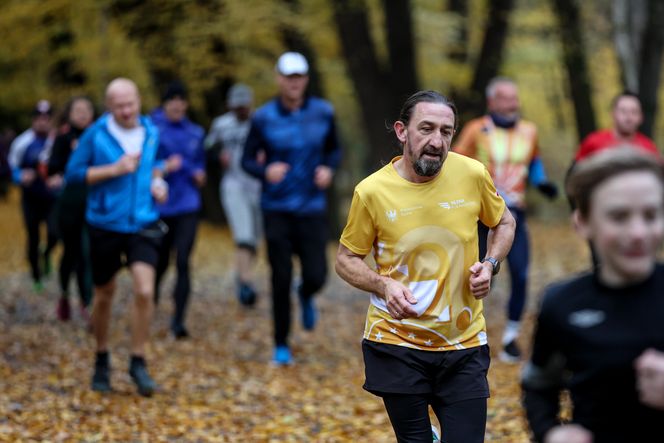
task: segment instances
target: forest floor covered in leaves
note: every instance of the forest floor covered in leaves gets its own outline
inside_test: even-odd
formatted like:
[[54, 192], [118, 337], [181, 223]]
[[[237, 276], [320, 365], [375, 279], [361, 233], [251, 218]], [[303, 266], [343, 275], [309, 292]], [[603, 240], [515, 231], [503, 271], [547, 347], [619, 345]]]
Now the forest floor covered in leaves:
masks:
[[[347, 285], [331, 271], [328, 284], [317, 300], [322, 317], [314, 333], [305, 333], [300, 326], [298, 305], [293, 297], [294, 319], [292, 340], [295, 363], [292, 367], [273, 367], [269, 362], [272, 350], [267, 268], [262, 260], [258, 268], [259, 301], [254, 309], [244, 309], [236, 302], [232, 272], [232, 246], [227, 229], [202, 223], [193, 260], [194, 285], [188, 320], [191, 339], [177, 342], [168, 333], [172, 272], [164, 282], [162, 300], [156, 312], [148, 358], [150, 371], [162, 389], [151, 398], [138, 397], [127, 373], [129, 337], [128, 308], [131, 299], [128, 273], [121, 272], [114, 307], [111, 340], [114, 394], [102, 395], [90, 391], [89, 384], [93, 360], [93, 340], [75, 309], [73, 320], [63, 325], [54, 315], [59, 291], [54, 273], [47, 281], [43, 294], [33, 293], [24, 256], [24, 234], [16, 192], [0, 203], [0, 441], [154, 442], [356, 442], [390, 442], [395, 440], [381, 401], [363, 390], [363, 364], [360, 346], [368, 298]], [[491, 390], [486, 442], [528, 442], [527, 429], [520, 406], [518, 380], [521, 365], [504, 364], [497, 359], [508, 283], [505, 271], [498, 278], [485, 306], [493, 358], [489, 375]], [[584, 244], [576, 238], [566, 221], [548, 222], [533, 218], [529, 221], [532, 243], [531, 292], [522, 343], [527, 348], [540, 289], [553, 280], [582, 268], [588, 260]], [[336, 247], [331, 244], [330, 263]]]

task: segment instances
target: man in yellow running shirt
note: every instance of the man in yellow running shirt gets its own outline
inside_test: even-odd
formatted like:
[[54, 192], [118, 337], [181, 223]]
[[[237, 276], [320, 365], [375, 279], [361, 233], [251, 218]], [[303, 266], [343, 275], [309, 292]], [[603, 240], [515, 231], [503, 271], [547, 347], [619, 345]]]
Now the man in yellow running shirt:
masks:
[[[337, 273], [350, 284], [371, 293], [363, 343], [366, 380], [364, 389], [382, 397], [398, 441], [431, 441], [431, 426], [427, 408], [431, 405], [443, 428], [443, 440], [450, 442], [483, 442], [489, 389], [486, 377], [490, 359], [481, 299], [489, 293], [492, 276], [508, 253], [513, 239], [515, 223], [503, 200], [497, 193], [488, 171], [480, 162], [449, 151], [457, 123], [457, 112], [453, 103], [436, 91], [419, 91], [407, 99], [394, 126], [395, 133], [403, 148], [403, 154], [356, 186], [347, 224], [342, 234], [336, 262]], [[478, 261], [477, 220], [491, 227], [486, 257]], [[376, 268], [371, 268], [363, 260], [372, 250]]]

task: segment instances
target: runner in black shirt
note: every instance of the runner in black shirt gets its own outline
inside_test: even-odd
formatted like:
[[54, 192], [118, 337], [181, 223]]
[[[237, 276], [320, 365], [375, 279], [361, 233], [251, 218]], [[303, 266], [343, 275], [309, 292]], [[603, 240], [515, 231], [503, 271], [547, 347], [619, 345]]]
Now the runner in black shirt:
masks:
[[[92, 282], [89, 253], [89, 241], [85, 217], [87, 194], [87, 185], [83, 183], [66, 183], [60, 193], [55, 206], [58, 232], [63, 244], [63, 252], [59, 268], [61, 296], [58, 303], [57, 315], [60, 320], [66, 321], [70, 320], [69, 285], [71, 276], [75, 271], [81, 303], [80, 310], [82, 318], [88, 320], [88, 307], [92, 297]], [[64, 110], [67, 120], [68, 130], [55, 138], [48, 164], [48, 175], [52, 177], [58, 177], [62, 180], [71, 153], [76, 149], [79, 139], [86, 128], [92, 123], [94, 116], [94, 108], [92, 102], [86, 97], [79, 96], [71, 99]]]
[[[634, 369], [640, 356], [652, 354], [658, 359], [664, 355], [652, 351], [664, 351], [664, 265], [656, 264], [656, 254], [664, 236], [664, 171], [661, 164], [652, 157], [629, 150], [617, 149], [596, 156], [577, 165], [568, 183], [568, 191], [573, 197], [577, 208], [574, 214], [575, 225], [580, 235], [590, 241], [602, 263], [593, 274], [587, 274], [549, 288], [544, 295], [531, 359], [524, 369], [522, 381], [527, 416], [536, 440], [547, 442], [583, 443], [661, 441], [664, 409], [657, 409], [657, 402], [646, 399], [636, 386], [647, 386], [647, 371]], [[559, 397], [563, 389], [569, 390], [573, 408], [571, 423], [561, 423]]]

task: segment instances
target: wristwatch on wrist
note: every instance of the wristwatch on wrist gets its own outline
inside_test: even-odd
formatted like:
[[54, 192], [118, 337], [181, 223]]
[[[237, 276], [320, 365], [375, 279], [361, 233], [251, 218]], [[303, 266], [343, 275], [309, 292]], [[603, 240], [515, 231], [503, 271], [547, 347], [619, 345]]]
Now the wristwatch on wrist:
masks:
[[480, 263], [488, 262], [492, 264], [493, 268], [492, 275], [496, 275], [500, 270], [500, 263], [496, 258], [492, 257], [486, 257], [480, 261], [482, 262]]

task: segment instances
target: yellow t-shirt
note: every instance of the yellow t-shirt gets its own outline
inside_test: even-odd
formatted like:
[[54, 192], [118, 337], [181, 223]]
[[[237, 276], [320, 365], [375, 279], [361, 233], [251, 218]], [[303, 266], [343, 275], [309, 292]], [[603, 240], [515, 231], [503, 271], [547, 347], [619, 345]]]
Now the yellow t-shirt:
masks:
[[482, 301], [472, 297], [469, 286], [469, 267], [478, 260], [477, 219], [492, 228], [497, 225], [505, 209], [505, 203], [497, 193], [487, 169], [478, 161], [450, 152], [438, 176], [427, 183], [413, 183], [401, 177], [392, 165], [399, 157], [362, 181], [356, 186], [346, 226], [339, 241], [357, 255], [367, 255], [372, 250], [379, 274], [398, 280], [411, 289], [418, 302], [414, 307], [420, 316], [399, 321], [392, 318], [387, 310], [384, 299], [372, 294], [363, 338], [373, 341], [432, 351], [444, 351], [479, 346], [487, 343]]

